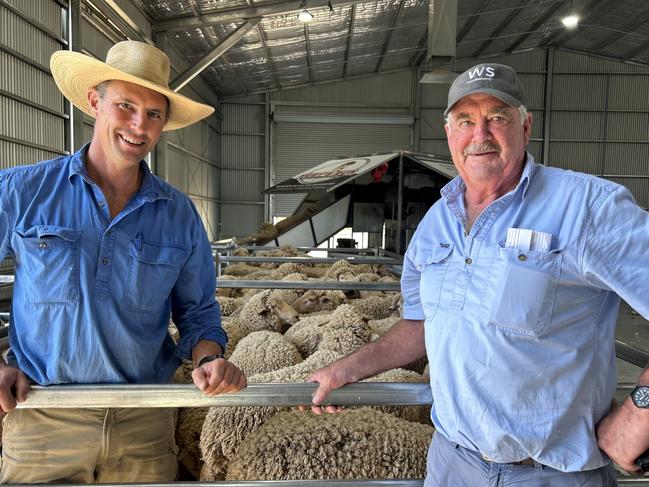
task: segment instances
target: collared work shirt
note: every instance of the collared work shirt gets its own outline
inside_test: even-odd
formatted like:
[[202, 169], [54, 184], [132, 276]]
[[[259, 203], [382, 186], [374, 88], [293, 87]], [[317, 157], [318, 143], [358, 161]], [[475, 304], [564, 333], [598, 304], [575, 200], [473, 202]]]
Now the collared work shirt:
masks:
[[[120, 213], [111, 220], [108, 205], [101, 190], [89, 177], [85, 167], [86, 146], [73, 155], [0, 172], [0, 257], [13, 256], [16, 268], [10, 330], [11, 362], [39, 384], [90, 383], [167, 383], [182, 358], [188, 358], [194, 345], [201, 339], [213, 340], [224, 347], [227, 339], [220, 325], [220, 311], [215, 299], [215, 272], [209, 243], [199, 216], [189, 198], [152, 174], [142, 161], [143, 181], [138, 192]], [[169, 313], [180, 330], [181, 339], [177, 348], [168, 334]]]
[[[649, 214], [636, 205], [630, 192], [620, 185], [583, 174], [537, 165], [529, 154], [518, 186], [485, 208], [467, 235], [464, 230], [464, 183], [459, 177], [450, 182], [418, 227], [406, 253], [402, 281], [405, 319], [425, 320], [426, 347], [430, 365], [434, 403], [431, 415], [436, 428], [454, 443], [479, 452], [497, 462], [514, 462], [529, 457], [563, 472], [598, 468], [609, 461], [597, 447], [595, 424], [608, 412], [616, 384], [614, 333], [620, 296], [643, 315], [649, 318]], [[509, 248], [506, 244], [508, 228], [528, 229], [553, 235], [549, 248], [543, 251]]]

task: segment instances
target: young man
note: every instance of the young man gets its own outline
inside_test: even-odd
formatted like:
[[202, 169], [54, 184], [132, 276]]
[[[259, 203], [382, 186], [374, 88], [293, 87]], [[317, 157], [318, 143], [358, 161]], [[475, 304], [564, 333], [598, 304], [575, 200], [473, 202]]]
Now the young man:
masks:
[[[30, 382], [41, 384], [138, 383], [169, 383], [181, 358], [192, 358], [196, 366], [192, 376], [197, 387], [207, 394], [232, 392], [247, 386], [244, 374], [221, 357], [227, 338], [220, 325], [220, 311], [215, 299], [215, 273], [210, 246], [199, 216], [189, 198], [152, 174], [142, 160], [154, 147], [162, 131], [185, 127], [211, 114], [213, 109], [177, 94], [168, 88], [169, 60], [162, 51], [143, 43], [128, 41], [113, 45], [105, 63], [78, 53], [62, 51], [53, 54], [50, 67], [58, 87], [71, 102], [96, 119], [91, 142], [73, 155], [0, 172], [0, 259], [12, 254], [16, 265], [8, 363], [0, 365], [0, 407], [5, 412], [0, 483], [31, 483], [154, 482], [175, 480], [176, 470], [173, 409], [14, 409], [28, 394]], [[180, 342], [176, 346], [167, 332], [170, 314], [180, 331]]]
[[[401, 286], [404, 299], [403, 319], [377, 341], [315, 373], [311, 378], [320, 384], [313, 400], [315, 413], [337, 411], [336, 406], [318, 407], [332, 389], [428, 355], [434, 401], [431, 416], [437, 430], [429, 451], [426, 486], [616, 486], [615, 473], [608, 456], [629, 471], [635, 470], [634, 460], [649, 447], [649, 412], [640, 392], [611, 411], [611, 401], [616, 385], [614, 331], [621, 297], [649, 318], [649, 284], [646, 254], [649, 243], [649, 214], [637, 206], [627, 188], [592, 176], [538, 165], [525, 150], [531, 134], [532, 118], [525, 107], [522, 87], [512, 67], [490, 63], [478, 65], [461, 74], [450, 88], [445, 127], [450, 151], [459, 176], [447, 185], [418, 228], [405, 255]], [[649, 386], [649, 369], [640, 376], [640, 386]]]

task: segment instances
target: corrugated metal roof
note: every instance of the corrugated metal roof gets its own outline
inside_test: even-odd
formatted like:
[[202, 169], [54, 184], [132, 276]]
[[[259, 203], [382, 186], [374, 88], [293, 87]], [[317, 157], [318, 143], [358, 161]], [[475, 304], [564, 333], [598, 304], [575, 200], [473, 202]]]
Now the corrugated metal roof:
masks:
[[[195, 63], [230, 35], [248, 19], [262, 17], [260, 22], [223, 55], [200, 74], [219, 96], [227, 96], [273, 90], [409, 68], [425, 59], [429, 3], [425, 0], [381, 0], [364, 2], [360, 0], [206, 0], [132, 0], [152, 21], [154, 30], [163, 35], [185, 56], [190, 64]], [[638, 0], [459, 0], [457, 16], [457, 53], [450, 67], [458, 70], [464, 60], [477, 60], [522, 50], [551, 46], [649, 65], [649, 1]], [[578, 29], [566, 30], [560, 19], [572, 10], [582, 16]], [[310, 23], [301, 23], [296, 14], [305, 7], [314, 17]]]

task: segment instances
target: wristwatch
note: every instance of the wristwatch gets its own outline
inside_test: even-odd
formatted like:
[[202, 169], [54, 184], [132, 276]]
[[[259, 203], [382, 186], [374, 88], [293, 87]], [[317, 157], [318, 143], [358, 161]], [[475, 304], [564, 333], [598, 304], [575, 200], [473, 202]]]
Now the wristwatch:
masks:
[[217, 359], [224, 358], [222, 354], [214, 354], [212, 355], [207, 355], [203, 357], [199, 360], [198, 365], [195, 367], [200, 367], [206, 363]]
[[636, 407], [640, 408], [649, 409], [649, 386], [637, 386], [630, 394], [633, 402]]

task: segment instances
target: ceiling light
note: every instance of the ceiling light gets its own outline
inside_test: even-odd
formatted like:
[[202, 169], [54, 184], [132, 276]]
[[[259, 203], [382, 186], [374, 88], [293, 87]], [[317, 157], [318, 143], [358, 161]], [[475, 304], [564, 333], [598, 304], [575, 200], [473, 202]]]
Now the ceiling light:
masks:
[[571, 14], [561, 19], [562, 23], [568, 28], [574, 28], [578, 25], [579, 19], [578, 15], [573, 14]]
[[305, 23], [309, 22], [313, 20], [313, 15], [306, 9], [304, 9], [298, 13], [298, 20], [304, 23]]

